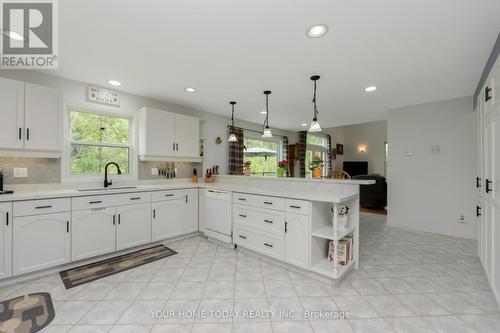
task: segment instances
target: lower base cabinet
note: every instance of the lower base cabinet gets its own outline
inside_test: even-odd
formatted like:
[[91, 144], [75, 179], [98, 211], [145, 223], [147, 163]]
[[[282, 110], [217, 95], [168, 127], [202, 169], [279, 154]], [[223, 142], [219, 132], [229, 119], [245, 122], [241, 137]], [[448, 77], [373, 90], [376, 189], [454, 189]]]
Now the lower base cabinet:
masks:
[[142, 204], [132, 205], [117, 207], [116, 210], [117, 217], [116, 240], [116, 250], [120, 250], [145, 244], [151, 242], [151, 203], [144, 203]]
[[41, 215], [22, 217], [17, 217], [13, 219], [13, 274], [22, 274], [64, 264], [70, 262], [70, 244], [71, 240], [70, 233], [70, 223], [71, 213], [62, 213]]
[[183, 233], [183, 219], [185, 207], [185, 198], [179, 198], [166, 201], [154, 202], [152, 205], [153, 210], [152, 227], [152, 240], [156, 241], [178, 236]]
[[71, 255], [72, 261], [79, 260], [105, 254], [110, 253], [115, 251], [115, 241], [116, 233], [115, 228], [116, 222], [115, 207], [109, 208], [91, 209], [72, 212], [72, 238], [71, 242], [72, 248]]
[[12, 203], [0, 203], [0, 279], [10, 277], [12, 274]]
[[286, 213], [285, 242], [285, 261], [290, 264], [306, 269], [309, 269], [309, 250], [310, 246], [309, 243], [310, 239], [309, 230], [309, 216], [290, 213]]
[[186, 234], [199, 231], [198, 221], [199, 219], [198, 193], [198, 189], [185, 189], [185, 203], [186, 203], [183, 216], [183, 220], [182, 233]]

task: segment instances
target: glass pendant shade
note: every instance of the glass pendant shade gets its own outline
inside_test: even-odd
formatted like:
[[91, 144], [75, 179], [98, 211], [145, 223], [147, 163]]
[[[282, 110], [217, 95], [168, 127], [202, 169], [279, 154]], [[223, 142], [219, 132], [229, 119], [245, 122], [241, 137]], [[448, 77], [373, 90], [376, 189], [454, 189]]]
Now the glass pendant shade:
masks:
[[230, 133], [228, 140], [228, 142], [236, 142], [238, 141], [236, 135], [234, 133]]
[[318, 121], [317, 118], [314, 118], [308, 131], [313, 133], [317, 132], [321, 132], [322, 130]]
[[273, 138], [273, 136], [270, 128], [268, 127], [266, 127], [263, 132], [262, 137], [263, 138]]

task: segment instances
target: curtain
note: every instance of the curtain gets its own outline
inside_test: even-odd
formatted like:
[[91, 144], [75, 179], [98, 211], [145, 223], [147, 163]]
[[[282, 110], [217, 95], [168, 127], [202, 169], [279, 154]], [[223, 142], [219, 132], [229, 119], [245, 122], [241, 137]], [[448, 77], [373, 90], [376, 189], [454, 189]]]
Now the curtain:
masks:
[[327, 134], [326, 137], [326, 157], [327, 155], [326, 172], [328, 176], [333, 169], [332, 166], [333, 155], [332, 157], [331, 140], [331, 135]]
[[283, 137], [282, 144], [283, 147], [282, 152], [282, 159], [288, 161], [288, 166], [289, 166], [288, 170], [286, 174], [287, 178], [290, 174], [290, 163], [289, 159], [288, 148], [289, 144], [288, 137], [284, 136], [286, 137]]
[[299, 134], [299, 147], [298, 152], [300, 171], [300, 177], [305, 178], [306, 174], [306, 156], [307, 136], [307, 131], [300, 131]]
[[229, 151], [228, 170], [229, 175], [239, 175], [243, 173], [243, 166], [244, 144], [244, 133], [241, 128], [233, 127], [228, 129], [235, 134], [237, 138], [237, 142], [229, 142]]

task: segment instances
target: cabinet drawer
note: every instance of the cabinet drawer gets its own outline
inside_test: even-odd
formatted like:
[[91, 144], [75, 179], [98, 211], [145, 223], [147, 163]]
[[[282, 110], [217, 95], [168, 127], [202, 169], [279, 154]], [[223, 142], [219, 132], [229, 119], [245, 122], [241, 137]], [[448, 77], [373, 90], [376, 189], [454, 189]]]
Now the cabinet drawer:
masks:
[[233, 198], [233, 202], [235, 203], [257, 207], [276, 210], [284, 210], [285, 202], [284, 198], [277, 197], [257, 195], [241, 193], [234, 193]]
[[305, 215], [309, 215], [310, 213], [310, 205], [309, 201], [290, 199], [286, 199], [285, 206], [286, 204], [286, 211], [288, 212]]
[[72, 210], [76, 211], [77, 210], [82, 210], [98, 208], [111, 207], [117, 206], [119, 202], [120, 198], [118, 195], [99, 195], [95, 196], [91, 196], [79, 197], [72, 198]]
[[284, 231], [284, 213], [282, 212], [266, 209], [251, 207], [240, 205], [233, 205], [233, 223], [239, 223], [246, 226], [251, 227], [257, 227], [263, 230], [266, 230], [270, 232], [283, 233]]
[[129, 205], [134, 204], [147, 203], [151, 202], [151, 192], [132, 192], [134, 193], [129, 193], [119, 194], [118, 205]]
[[184, 190], [166, 190], [164, 191], [158, 191], [152, 192], [152, 201], [155, 202], [169, 200], [173, 200], [181, 198], [185, 197], [184, 196]]
[[44, 214], [71, 211], [71, 202], [69, 198], [59, 198], [61, 199], [56, 199], [34, 200], [14, 202], [13, 205], [13, 216], [24, 216]]
[[248, 229], [239, 225], [234, 225], [233, 230], [233, 242], [241, 246], [263, 254], [280, 260], [284, 260], [284, 236], [280, 236], [275, 234], [270, 234], [265, 232]]

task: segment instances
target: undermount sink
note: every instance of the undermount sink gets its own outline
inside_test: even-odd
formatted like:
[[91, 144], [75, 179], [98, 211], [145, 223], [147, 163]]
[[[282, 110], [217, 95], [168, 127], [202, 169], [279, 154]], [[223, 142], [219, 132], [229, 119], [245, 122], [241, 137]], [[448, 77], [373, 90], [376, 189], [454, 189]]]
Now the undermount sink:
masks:
[[101, 191], [107, 191], [118, 190], [131, 189], [135, 189], [138, 187], [136, 186], [124, 186], [120, 187], [102, 188], [97, 188], [79, 189], [76, 191], [80, 192], [84, 192]]

